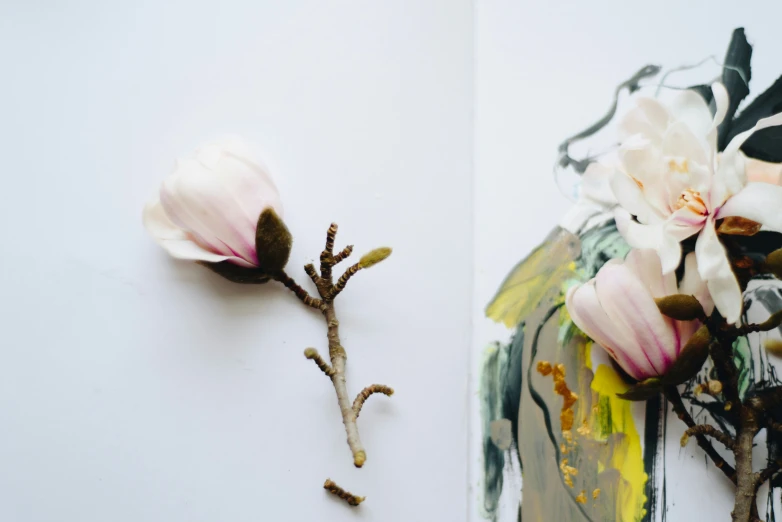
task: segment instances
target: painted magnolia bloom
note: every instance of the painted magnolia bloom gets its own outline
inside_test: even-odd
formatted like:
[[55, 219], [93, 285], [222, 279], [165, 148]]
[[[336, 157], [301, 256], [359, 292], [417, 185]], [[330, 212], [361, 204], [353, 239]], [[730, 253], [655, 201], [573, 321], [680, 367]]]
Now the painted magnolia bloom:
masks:
[[632, 250], [624, 260], [611, 260], [602, 267], [595, 278], [585, 283], [570, 288], [566, 297], [566, 307], [574, 323], [585, 333], [604, 348], [619, 365], [632, 377], [639, 380], [663, 375], [669, 370], [685, 345], [700, 325], [698, 321], [677, 321], [661, 314], [653, 299], [679, 293], [692, 295], [698, 299], [706, 312], [710, 314], [714, 307], [704, 283], [699, 276], [694, 253], [689, 253], [685, 259], [685, 274], [678, 287], [675, 273], [663, 274], [660, 258], [653, 250]]
[[714, 221], [726, 217], [739, 216], [759, 223], [771, 230], [782, 231], [782, 186], [748, 180], [748, 170], [758, 179], [773, 179], [773, 168], [765, 172], [757, 162], [749, 161], [739, 149], [744, 142], [757, 130], [782, 124], [782, 114], [759, 120], [755, 127], [736, 136], [719, 155], [717, 151], [717, 128], [727, 112], [728, 96], [723, 84], [715, 83], [712, 88], [717, 111], [713, 117], [703, 98], [693, 91], [683, 91], [669, 107], [654, 99], [639, 98], [636, 105], [621, 122], [620, 172], [614, 173], [611, 184], [620, 206], [615, 211], [617, 225], [624, 238], [633, 248], [652, 248], [660, 254], [664, 274], [674, 271], [681, 261], [681, 241], [697, 234], [695, 252], [700, 275], [706, 282], [719, 312], [732, 324], [739, 320], [742, 308], [742, 295], [725, 250], [718, 238]]
[[267, 169], [254, 160], [248, 145], [237, 139], [208, 144], [197, 150], [193, 156], [179, 160], [170, 176], [162, 183], [158, 197], [146, 205], [142, 219], [148, 231], [169, 254], [176, 258], [214, 263], [226, 261], [245, 268], [256, 268], [259, 263], [256, 247], [256, 229], [259, 217], [264, 209], [271, 208], [282, 218], [282, 207], [278, 192]]

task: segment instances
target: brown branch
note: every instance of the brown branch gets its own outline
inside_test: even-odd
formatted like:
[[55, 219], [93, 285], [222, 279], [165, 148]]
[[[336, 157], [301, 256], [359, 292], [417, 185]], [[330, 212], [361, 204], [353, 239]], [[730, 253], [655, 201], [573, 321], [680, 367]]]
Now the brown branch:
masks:
[[687, 429], [681, 439], [681, 446], [685, 447], [690, 437], [700, 435], [709, 436], [721, 443], [728, 449], [733, 450], [735, 446], [735, 441], [731, 436], [711, 425], [703, 424], [699, 424], [691, 427]]
[[333, 260], [335, 265], [346, 259], [350, 256], [353, 251], [353, 245], [347, 245], [342, 251], [335, 255], [334, 254]]
[[756, 489], [760, 487], [764, 483], [768, 480], [772, 479], [774, 475], [782, 469], [782, 461], [777, 461], [769, 463], [767, 467], [759, 473], [757, 475], [756, 485]]
[[320, 260], [321, 262], [320, 270], [322, 279], [327, 280], [331, 282], [332, 273], [331, 269], [335, 263], [334, 260], [333, 251], [335, 239], [338, 228], [337, 223], [332, 223], [328, 229], [325, 248], [321, 254]]
[[335, 374], [334, 369], [325, 361], [323, 359], [316, 349], [312, 348], [308, 348], [303, 352], [306, 358], [314, 361], [319, 368], [326, 376], [331, 377]]
[[340, 498], [352, 506], [357, 506], [363, 502], [366, 497], [357, 496], [351, 493], [346, 491], [335, 483], [330, 479], [327, 479], [325, 482], [323, 487], [330, 493]]
[[364, 403], [372, 394], [381, 393], [389, 397], [393, 395], [394, 391], [392, 388], [384, 385], [374, 384], [363, 389], [356, 397], [352, 406], [357, 418], [359, 415]]
[[734, 509], [732, 513], [732, 522], [749, 522], [754, 512], [757, 508], [756, 502], [757, 484], [758, 476], [752, 471], [752, 451], [754, 439], [760, 427], [759, 423], [760, 415], [754, 408], [742, 405], [740, 415], [740, 423], [737, 432], [736, 446], [734, 452], [736, 463], [736, 472], [737, 478]]
[[[730, 481], [736, 484], [737, 481], [735, 469], [723, 459], [704, 435], [700, 434], [695, 434], [696, 440], [698, 444], [712, 460], [716, 467], [722, 471]], [[670, 401], [674, 411], [677, 415], [690, 429], [697, 425], [687, 410], [677, 389], [674, 385], [665, 387], [665, 396]]]
[[740, 335], [746, 335], [749, 333], [770, 331], [782, 325], [782, 309], [773, 314], [765, 321], [761, 323], [745, 325], [737, 329]]
[[321, 309], [324, 301], [311, 297], [308, 292], [299, 285], [289, 276], [283, 271], [281, 271], [273, 276], [274, 279], [282, 283], [285, 287], [289, 289], [306, 305], [313, 308]]
[[308, 264], [303, 267], [305, 272], [316, 285], [320, 284], [321, 278], [317, 273], [315, 268], [313, 264]]
[[347, 269], [343, 275], [339, 279], [332, 289], [331, 293], [329, 294], [331, 299], [335, 298], [345, 287], [350, 278], [363, 268], [358, 262]]

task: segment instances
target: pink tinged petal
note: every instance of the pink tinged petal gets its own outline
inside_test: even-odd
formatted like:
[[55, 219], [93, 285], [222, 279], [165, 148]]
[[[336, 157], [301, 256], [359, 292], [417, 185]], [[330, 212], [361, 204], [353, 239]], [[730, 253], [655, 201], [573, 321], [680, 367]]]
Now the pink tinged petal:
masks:
[[711, 128], [713, 120], [711, 112], [703, 97], [694, 91], [690, 90], [683, 90], [675, 97], [670, 106], [670, 111], [674, 119], [686, 125], [693, 135], [700, 140], [705, 139]]
[[629, 375], [638, 380], [642, 380], [657, 374], [632, 337], [627, 336], [624, 331], [610, 320], [601, 307], [596, 295], [594, 279], [582, 285], [578, 285], [569, 289], [566, 296], [566, 307], [574, 323], [587, 335], [604, 348]]
[[653, 297], [656, 298], [678, 293], [676, 285], [676, 277], [674, 273], [663, 274], [662, 267], [659, 256], [654, 250], [646, 249], [634, 249], [630, 251], [625, 259], [624, 264], [647, 288]]
[[662, 225], [645, 225], [634, 221], [632, 215], [625, 209], [619, 207], [614, 210], [614, 215], [618, 231], [629, 245], [634, 248], [650, 248], [655, 250], [659, 249], [662, 243]]
[[195, 241], [192, 236], [177, 226], [169, 219], [160, 202], [156, 200], [148, 203], [143, 210], [143, 222], [146, 229], [159, 245], [163, 247], [171, 256], [181, 259], [202, 261], [214, 263], [229, 260], [230, 256], [220, 255], [210, 251]]
[[639, 222], [645, 224], [652, 224], [660, 222], [662, 218], [657, 210], [649, 204], [645, 197], [643, 192], [637, 182], [622, 172], [616, 171], [611, 177], [610, 184], [614, 194], [619, 204], [631, 214], [637, 217]]
[[596, 277], [596, 293], [602, 308], [615, 325], [621, 325], [626, 332], [631, 332], [636, 340], [636, 346], [640, 347], [644, 354], [658, 374], [663, 375], [674, 361], [677, 354], [677, 341], [671, 321], [661, 315], [650, 293], [637, 276], [632, 273], [628, 267], [618, 263], [608, 263], [601, 268]]
[[748, 182], [760, 182], [778, 185], [782, 182], [782, 163], [772, 163], [759, 160], [744, 156], [745, 170]]
[[678, 293], [694, 296], [702, 305], [707, 316], [711, 315], [714, 309], [714, 304], [705, 281], [701, 277], [698, 268], [696, 254], [691, 252], [684, 258], [684, 273], [681, 281], [679, 285]]
[[732, 324], [738, 322], [742, 313], [743, 299], [737, 279], [731, 269], [727, 254], [717, 235], [714, 224], [714, 220], [710, 218], [698, 237], [695, 249], [698, 270], [702, 279], [706, 281], [707, 287], [716, 307], [725, 319]]
[[716, 219], [733, 216], [739, 216], [760, 223], [769, 229], [778, 232], [782, 232], [782, 186], [757, 182], [747, 184], [741, 191], [729, 199], [719, 210]]
[[179, 206], [185, 210], [188, 216], [188, 223], [196, 234], [216, 238], [230, 249], [235, 256], [240, 257], [252, 264], [257, 264], [257, 257], [255, 253], [255, 232], [257, 221], [249, 219], [221, 179], [214, 173], [193, 160], [184, 160], [175, 174], [164, 183], [164, 187], [168, 192], [172, 200], [178, 202]]

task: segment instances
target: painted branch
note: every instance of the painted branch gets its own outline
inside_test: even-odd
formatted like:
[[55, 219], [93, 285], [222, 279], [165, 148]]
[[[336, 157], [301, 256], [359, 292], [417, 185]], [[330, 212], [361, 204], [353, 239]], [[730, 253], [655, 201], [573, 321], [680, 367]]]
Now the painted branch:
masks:
[[[736, 470], [722, 458], [705, 436], [701, 434], [695, 434], [696, 440], [698, 444], [705, 452], [714, 463], [716, 467], [722, 471], [732, 483], [736, 484], [737, 480], [736, 475]], [[689, 428], [694, 428], [696, 424], [687, 410], [676, 387], [674, 386], [669, 386], [665, 388], [665, 396], [670, 401], [674, 411], [677, 415]]]

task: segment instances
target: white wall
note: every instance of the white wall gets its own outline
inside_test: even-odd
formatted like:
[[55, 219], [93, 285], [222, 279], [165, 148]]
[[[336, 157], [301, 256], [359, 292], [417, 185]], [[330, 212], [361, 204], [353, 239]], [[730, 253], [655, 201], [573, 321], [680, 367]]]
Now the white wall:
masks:
[[[472, 5], [466, 0], [360, 2], [283, 1], [4, 2], [0, 7], [0, 139], [3, 155], [0, 195], [0, 326], [0, 520], [11, 522], [419, 521], [464, 521], [466, 512], [467, 384], [472, 282]], [[295, 238], [290, 271], [303, 280], [302, 264], [317, 258], [329, 222], [342, 225], [338, 244], [356, 243], [357, 253], [387, 244], [396, 249], [387, 263], [355, 277], [338, 302], [353, 392], [372, 382], [388, 383], [398, 391], [392, 399], [371, 398], [359, 421], [369, 458], [363, 470], [353, 469], [331, 385], [301, 353], [306, 346], [325, 347], [323, 321], [279, 287], [243, 287], [220, 280], [203, 268], [170, 260], [141, 227], [141, 210], [178, 156], [223, 133], [238, 133], [265, 149], [284, 199], [287, 220]], [[369, 499], [355, 511], [320, 489], [327, 476]]]
[[[722, 61], [733, 29], [744, 25], [750, 42], [755, 44], [752, 65], [751, 92], [758, 95], [782, 73], [779, 51], [782, 45], [778, 24], [782, 8], [778, 1], [758, 1], [739, 4], [727, 1], [689, 1], [659, 0], [647, 3], [595, 0], [584, 2], [536, 2], [513, 0], [481, 0], [476, 3], [475, 178], [475, 313], [473, 367], [477, 369], [484, 346], [492, 340], [508, 338], [507, 330], [483, 318], [483, 310], [509, 270], [543, 240], [570, 204], [559, 191], [552, 176], [558, 146], [563, 139], [589, 126], [608, 110], [616, 86], [645, 64], [654, 63], [668, 67], [696, 63], [713, 54]], [[693, 482], [688, 473], [668, 476], [668, 521], [688, 520], [687, 507], [692, 508]], [[473, 416], [471, 514], [478, 520], [481, 473], [477, 416]], [[718, 490], [703, 486], [704, 501], [719, 517], [730, 512], [732, 505], [730, 497], [709, 494]], [[685, 451], [692, 453], [681, 469], [691, 472], [704, 457], [693, 443]], [[713, 62], [699, 78], [703, 79], [720, 72]], [[673, 460], [683, 462], [679, 448], [672, 444]], [[471, 406], [478, 407], [475, 394]]]

